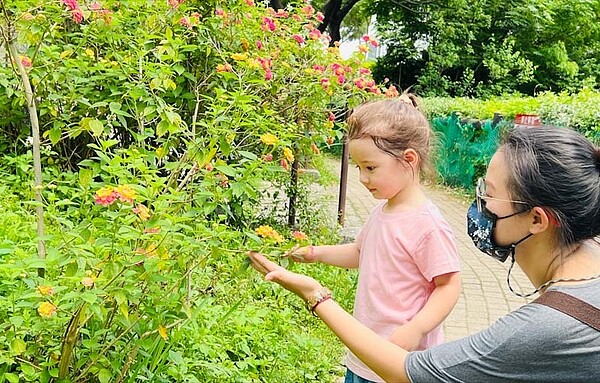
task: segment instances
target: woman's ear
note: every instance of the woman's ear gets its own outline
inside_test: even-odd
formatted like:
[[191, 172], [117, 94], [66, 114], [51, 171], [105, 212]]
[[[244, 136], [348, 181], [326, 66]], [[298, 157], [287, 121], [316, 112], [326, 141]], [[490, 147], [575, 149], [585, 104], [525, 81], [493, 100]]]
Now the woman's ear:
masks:
[[547, 230], [552, 226], [551, 221], [552, 219], [549, 214], [544, 208], [540, 207], [533, 207], [531, 211], [532, 217], [532, 221], [530, 225], [530, 232], [533, 234], [538, 234], [543, 232]]
[[409, 148], [405, 150], [404, 151], [403, 158], [405, 162], [411, 165], [416, 166], [418, 165], [419, 157], [418, 153], [413, 149]]

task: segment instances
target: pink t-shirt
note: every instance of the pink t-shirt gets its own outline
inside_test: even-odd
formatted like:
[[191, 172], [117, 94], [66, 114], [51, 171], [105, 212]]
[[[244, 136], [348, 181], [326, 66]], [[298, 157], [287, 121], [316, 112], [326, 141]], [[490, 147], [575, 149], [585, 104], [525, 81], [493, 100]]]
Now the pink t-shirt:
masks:
[[[407, 322], [421, 310], [435, 288], [434, 277], [448, 273], [460, 271], [460, 262], [452, 230], [433, 202], [429, 201], [418, 209], [394, 214], [383, 213], [384, 202], [374, 208], [355, 241], [360, 250], [358, 285], [354, 305], [354, 317], [362, 323], [383, 337], [389, 338], [397, 327]], [[345, 359], [346, 366], [354, 373], [365, 379], [377, 382], [385, 382], [373, 372], [353, 354], [349, 352]], [[441, 325], [423, 337], [418, 349], [422, 350], [444, 342], [442, 326]]]

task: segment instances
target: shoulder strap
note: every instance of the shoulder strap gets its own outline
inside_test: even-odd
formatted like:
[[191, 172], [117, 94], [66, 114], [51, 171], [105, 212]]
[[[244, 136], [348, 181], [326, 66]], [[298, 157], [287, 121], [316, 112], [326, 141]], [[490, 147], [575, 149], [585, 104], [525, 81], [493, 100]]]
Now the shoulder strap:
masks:
[[546, 292], [532, 302], [547, 306], [564, 313], [597, 330], [600, 331], [600, 309], [584, 301], [569, 294], [552, 290]]

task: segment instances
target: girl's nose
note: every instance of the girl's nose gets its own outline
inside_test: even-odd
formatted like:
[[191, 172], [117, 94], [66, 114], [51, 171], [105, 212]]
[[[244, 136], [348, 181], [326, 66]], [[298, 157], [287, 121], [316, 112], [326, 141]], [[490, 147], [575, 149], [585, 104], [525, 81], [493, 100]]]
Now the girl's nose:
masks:
[[364, 185], [368, 183], [368, 178], [365, 173], [366, 172], [360, 171], [359, 174], [359, 181]]

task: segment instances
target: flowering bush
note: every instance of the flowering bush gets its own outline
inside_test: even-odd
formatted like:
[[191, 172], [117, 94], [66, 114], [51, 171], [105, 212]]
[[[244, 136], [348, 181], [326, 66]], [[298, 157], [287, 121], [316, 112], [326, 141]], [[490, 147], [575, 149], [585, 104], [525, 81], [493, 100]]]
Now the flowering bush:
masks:
[[[7, 265], [0, 268], [0, 322], [9, 323], [0, 343], [0, 367], [8, 381], [92, 380], [101, 382], [143, 379], [158, 381], [328, 381], [342, 349], [338, 347], [323, 361], [298, 358], [309, 350], [333, 348], [299, 331], [310, 325], [291, 310], [270, 313], [263, 298], [268, 295], [277, 301], [284, 293], [240, 274], [245, 250], [259, 248], [269, 254], [282, 255], [294, 247], [325, 240], [330, 234], [310, 221], [311, 209], [300, 214], [299, 227], [285, 227], [277, 200], [270, 211], [265, 203], [293, 194], [302, 208], [309, 194], [305, 181], [291, 182], [291, 176], [298, 168], [311, 166], [320, 146], [329, 144], [341, 134], [332, 128], [347, 110], [371, 97], [396, 97], [395, 88], [383, 89], [374, 83], [361, 51], [346, 61], [316, 27], [322, 17], [309, 5], [277, 11], [243, 0], [216, 7], [212, 2], [170, 1], [48, 1], [12, 0], [11, 4], [21, 53], [19, 58], [34, 85], [45, 146], [44, 194], [48, 231], [46, 260], [30, 256], [35, 253], [35, 235], [10, 232]], [[27, 137], [23, 94], [11, 65], [0, 66], [0, 117], [11, 143]], [[293, 345], [263, 335], [289, 333], [296, 338]], [[340, 277], [336, 271], [327, 271], [324, 279]], [[39, 268], [46, 270], [43, 279], [36, 273]], [[29, 196], [31, 191], [23, 188], [20, 195]]]

